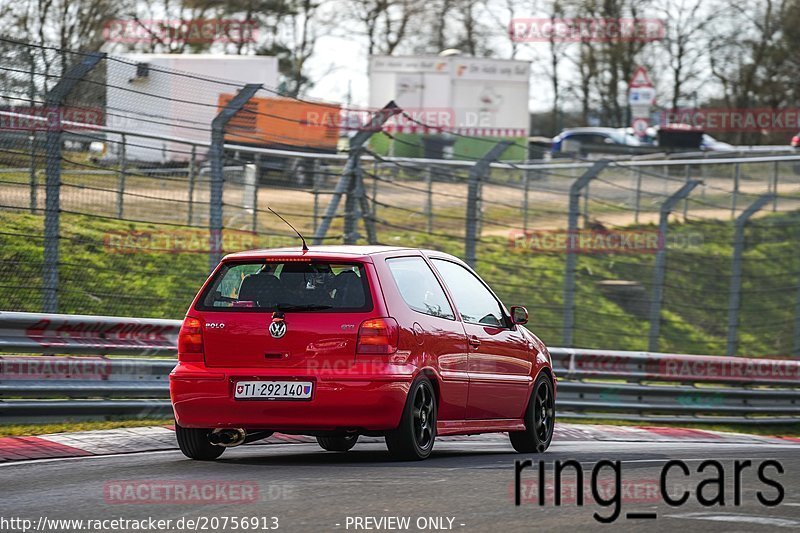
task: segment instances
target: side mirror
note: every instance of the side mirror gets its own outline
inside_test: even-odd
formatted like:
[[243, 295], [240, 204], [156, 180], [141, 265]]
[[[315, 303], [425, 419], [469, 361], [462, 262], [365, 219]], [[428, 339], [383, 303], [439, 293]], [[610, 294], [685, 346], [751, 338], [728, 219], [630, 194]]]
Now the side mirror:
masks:
[[528, 312], [526, 308], [522, 306], [512, 306], [510, 309], [511, 318], [513, 323], [523, 325], [527, 323], [529, 317]]

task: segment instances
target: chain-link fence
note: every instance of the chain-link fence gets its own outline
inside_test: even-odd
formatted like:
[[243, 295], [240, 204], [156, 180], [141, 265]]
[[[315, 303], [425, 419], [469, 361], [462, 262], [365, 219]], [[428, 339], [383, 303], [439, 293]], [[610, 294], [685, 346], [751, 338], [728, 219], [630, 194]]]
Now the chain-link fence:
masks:
[[[486, 154], [480, 161], [455, 153], [450, 160], [387, 157], [370, 150], [376, 144], [412, 142], [393, 133], [393, 120], [405, 112], [394, 106], [360, 113], [365, 118], [353, 127], [346, 111], [334, 104], [285, 98], [267, 86], [192, 74], [129, 59], [69, 52], [0, 39], [3, 100], [0, 111], [0, 287], [3, 310], [179, 318], [220, 254], [243, 249], [300, 245], [292, 230], [268, 211], [267, 205], [282, 215], [314, 244], [371, 243], [441, 249], [467, 259], [508, 304], [528, 305], [532, 328], [550, 345], [705, 353], [800, 355], [800, 170], [800, 155], [585, 162], [503, 162], [508, 145], [485, 139]], [[461, 135], [430, 126], [431, 137]]]

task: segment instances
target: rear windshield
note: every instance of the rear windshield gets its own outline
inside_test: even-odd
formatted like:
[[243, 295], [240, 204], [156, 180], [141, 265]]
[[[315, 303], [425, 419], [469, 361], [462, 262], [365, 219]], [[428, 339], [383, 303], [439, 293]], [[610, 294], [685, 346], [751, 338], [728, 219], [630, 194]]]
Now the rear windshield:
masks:
[[361, 312], [373, 309], [363, 264], [354, 263], [314, 262], [303, 261], [268, 262], [229, 262], [219, 270], [196, 306], [198, 310], [260, 312], [285, 311], [313, 312]]

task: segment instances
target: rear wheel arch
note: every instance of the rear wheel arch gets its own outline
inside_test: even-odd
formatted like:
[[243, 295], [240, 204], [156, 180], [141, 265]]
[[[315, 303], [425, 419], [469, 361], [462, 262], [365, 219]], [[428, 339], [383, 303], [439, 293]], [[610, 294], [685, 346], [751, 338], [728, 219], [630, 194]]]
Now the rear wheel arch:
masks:
[[425, 367], [420, 369], [414, 379], [419, 376], [423, 376], [427, 378], [431, 383], [433, 387], [435, 396], [437, 403], [441, 403], [441, 397], [440, 376], [433, 368], [429, 367]]
[[400, 460], [418, 460], [427, 458], [431, 453], [435, 442], [438, 399], [433, 380], [424, 373], [418, 371], [410, 385], [399, 427], [385, 433], [385, 440], [391, 456]]

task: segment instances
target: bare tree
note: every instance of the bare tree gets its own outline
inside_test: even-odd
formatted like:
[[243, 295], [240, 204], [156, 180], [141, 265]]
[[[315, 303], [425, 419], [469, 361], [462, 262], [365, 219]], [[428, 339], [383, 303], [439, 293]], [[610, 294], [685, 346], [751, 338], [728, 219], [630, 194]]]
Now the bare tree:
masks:
[[287, 68], [281, 69], [287, 81], [286, 88], [287, 94], [297, 97], [307, 88], [313, 85], [312, 81], [306, 75], [306, 63], [313, 55], [321, 27], [327, 26], [320, 18], [319, 12], [322, 2], [316, 2], [312, 0], [299, 0], [295, 12], [291, 15], [292, 28], [291, 35], [292, 40], [287, 59]]
[[524, 10], [531, 3], [520, 0], [500, 0], [499, 5], [500, 9], [495, 10], [488, 2], [484, 0], [486, 17], [492, 20], [492, 32], [501, 35], [508, 36], [508, 40], [510, 47], [509, 59], [515, 59], [520, 49], [522, 43], [512, 35], [510, 25]]
[[[559, 73], [559, 69], [562, 58], [566, 55], [568, 44], [558, 41], [554, 33], [551, 33], [548, 43], [550, 69], [549, 73], [553, 94], [552, 117], [553, 128], [557, 131], [561, 129], [560, 125], [561, 99], [561, 79]], [[554, 0], [551, 6], [550, 13], [551, 24], [564, 16], [564, 10], [559, 0]]]
[[367, 49], [368, 55], [384, 54], [391, 55], [405, 42], [414, 26], [419, 22], [420, 15], [424, 12], [425, 4], [423, 0], [348, 0], [351, 13], [362, 26], [367, 40]]
[[721, 83], [723, 91], [722, 97], [728, 106], [741, 108], [763, 103], [771, 102], [776, 105], [785, 101], [785, 93], [779, 90], [769, 91], [761, 91], [770, 79], [778, 79], [787, 59], [787, 52], [781, 49], [783, 24], [782, 20], [788, 9], [789, 0], [764, 0], [764, 3], [755, 4], [751, 2], [739, 1], [731, 3], [732, 17], [726, 26], [727, 30], [719, 35], [710, 62], [712, 75]]
[[706, 0], [668, 0], [662, 4], [657, 4], [657, 9], [665, 23], [665, 38], [659, 42], [659, 47], [665, 52], [666, 66], [670, 80], [670, 102], [672, 108], [677, 108], [681, 99], [685, 98], [697, 90], [697, 86], [704, 80], [708, 65], [712, 28], [723, 20], [728, 3], [710, 2]]

